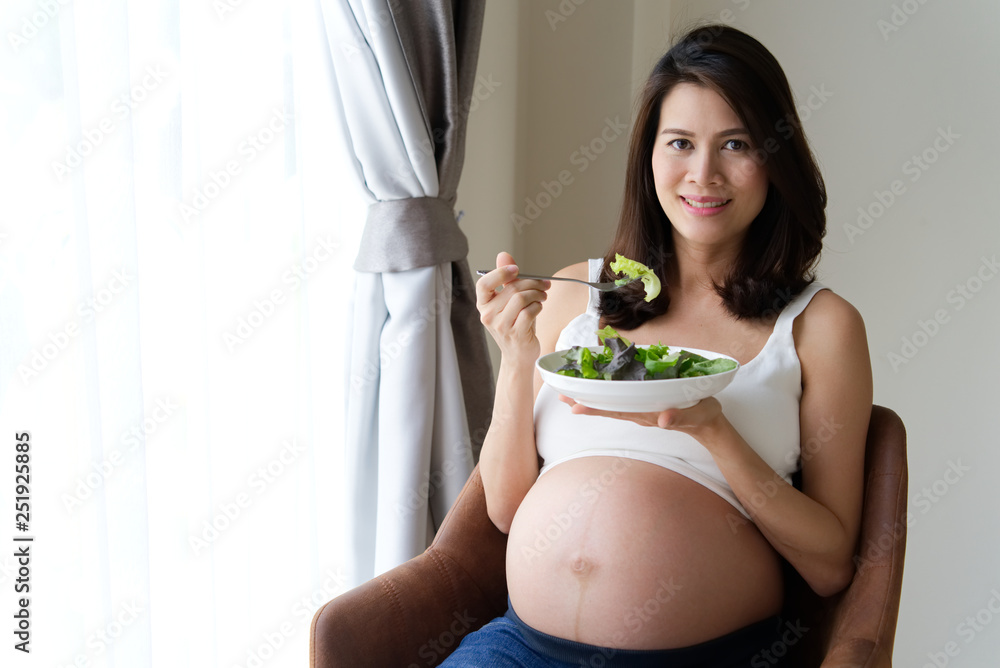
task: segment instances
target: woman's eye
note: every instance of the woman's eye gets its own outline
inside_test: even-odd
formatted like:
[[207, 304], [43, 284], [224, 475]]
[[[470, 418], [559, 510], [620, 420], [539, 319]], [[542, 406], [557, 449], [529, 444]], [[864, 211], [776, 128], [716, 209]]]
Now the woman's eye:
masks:
[[690, 140], [679, 138], [669, 142], [668, 145], [672, 148], [679, 150], [685, 150], [691, 147]]
[[746, 150], [749, 146], [747, 142], [743, 140], [737, 139], [734, 139], [727, 141], [725, 145], [729, 150], [740, 151]]

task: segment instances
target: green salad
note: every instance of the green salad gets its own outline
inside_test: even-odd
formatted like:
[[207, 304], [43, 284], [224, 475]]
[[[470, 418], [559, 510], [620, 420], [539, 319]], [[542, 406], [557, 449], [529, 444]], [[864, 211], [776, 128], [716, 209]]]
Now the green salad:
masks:
[[659, 279], [653, 271], [643, 264], [616, 253], [616, 260], [609, 265], [611, 270], [618, 274], [625, 274], [626, 278], [616, 280], [617, 285], [625, 285], [638, 277], [642, 280], [646, 292], [645, 301], [649, 302], [661, 293], [661, 284]]
[[608, 326], [596, 333], [604, 347], [603, 351], [594, 354], [588, 347], [574, 346], [563, 356], [567, 363], [555, 371], [562, 375], [592, 379], [615, 380], [653, 380], [696, 377], [721, 373], [738, 367], [736, 362], [725, 358], [709, 359], [692, 352], [660, 345], [638, 346], [619, 335], [612, 327]]

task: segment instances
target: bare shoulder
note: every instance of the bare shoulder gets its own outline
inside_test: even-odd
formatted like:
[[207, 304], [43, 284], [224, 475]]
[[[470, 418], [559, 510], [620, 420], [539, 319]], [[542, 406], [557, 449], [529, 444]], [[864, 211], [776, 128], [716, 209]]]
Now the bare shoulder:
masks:
[[867, 356], [867, 348], [865, 326], [861, 314], [850, 302], [828, 289], [824, 289], [815, 294], [808, 305], [795, 321], [794, 328], [796, 348], [800, 353], [829, 353], [833, 350], [848, 348], [855, 348], [861, 343]]
[[[588, 280], [589, 272], [589, 262], [585, 261], [570, 265], [556, 272], [555, 276], [578, 279], [581, 280]], [[578, 286], [582, 287], [586, 290], [586, 286]]]
[[[552, 281], [543, 308], [536, 321], [536, 331], [543, 354], [553, 351], [560, 332], [565, 328], [567, 324], [586, 310], [589, 299], [589, 288], [583, 284], [565, 281]], [[554, 276], [584, 280], [588, 279], [588, 262], [584, 261], [569, 266], [557, 272]]]
[[861, 313], [848, 301], [830, 290], [820, 290], [795, 321], [793, 329], [796, 351], [801, 363], [803, 385], [808, 386], [816, 382], [826, 385], [839, 382], [869, 391], [871, 387], [871, 364], [865, 326]]

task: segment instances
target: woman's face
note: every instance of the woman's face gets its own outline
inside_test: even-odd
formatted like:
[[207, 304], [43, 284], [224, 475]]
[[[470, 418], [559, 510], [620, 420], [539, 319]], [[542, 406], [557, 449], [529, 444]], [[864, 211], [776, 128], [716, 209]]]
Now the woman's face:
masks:
[[737, 114], [719, 94], [706, 87], [686, 83], [676, 85], [661, 103], [660, 116], [652, 158], [652, 169], [658, 199], [673, 227], [675, 243], [686, 242], [695, 248], [738, 247], [751, 223], [763, 207], [768, 189], [766, 169], [753, 158], [748, 130]]

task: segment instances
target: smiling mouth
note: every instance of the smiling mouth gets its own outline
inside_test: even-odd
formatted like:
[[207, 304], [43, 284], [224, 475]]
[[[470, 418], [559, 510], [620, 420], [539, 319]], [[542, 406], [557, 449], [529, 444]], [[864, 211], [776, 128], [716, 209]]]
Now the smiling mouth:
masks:
[[695, 201], [682, 196], [682, 198], [686, 204], [694, 208], [701, 208], [705, 209], [712, 208], [717, 208], [727, 205], [731, 200], [705, 201]]

